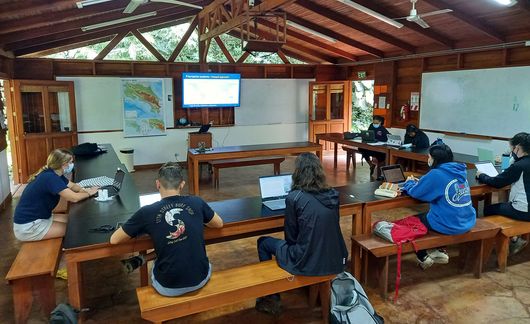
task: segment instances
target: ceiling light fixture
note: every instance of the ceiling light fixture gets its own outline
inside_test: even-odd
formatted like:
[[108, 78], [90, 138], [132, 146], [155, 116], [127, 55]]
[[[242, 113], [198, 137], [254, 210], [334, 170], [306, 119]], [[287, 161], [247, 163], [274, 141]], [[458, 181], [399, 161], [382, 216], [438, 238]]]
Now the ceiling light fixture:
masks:
[[515, 5], [517, 2], [517, 0], [494, 0], [498, 3], [502, 5], [510, 7], [511, 6]]
[[330, 42], [337, 42], [337, 40], [336, 39], [329, 36], [323, 34], [312, 29], [306, 27], [297, 23], [291, 21], [287, 21], [287, 25], [298, 29], [319, 37], [324, 39]]
[[77, 7], [80, 9], [86, 6], [88, 6], [93, 5], [110, 1], [111, 0], [83, 0], [85, 1], [80, 1], [76, 3]]
[[88, 31], [100, 28], [114, 25], [123, 23], [137, 20], [149, 17], [156, 16], [158, 12], [155, 11], [137, 15], [123, 18], [104, 22], [96, 24], [81, 27], [82, 31]]
[[336, 0], [342, 3], [360, 11], [364, 13], [380, 20], [397, 28], [402, 28], [404, 25], [375, 11], [350, 0]]

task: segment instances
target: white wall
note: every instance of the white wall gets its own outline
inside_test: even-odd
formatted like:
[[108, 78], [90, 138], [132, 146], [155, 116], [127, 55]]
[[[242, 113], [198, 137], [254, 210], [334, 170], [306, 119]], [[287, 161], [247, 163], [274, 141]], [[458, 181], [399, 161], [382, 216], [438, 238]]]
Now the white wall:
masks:
[[8, 171], [7, 150], [3, 150], [5, 151], [0, 152], [0, 203], [3, 202], [10, 193], [10, 181]]

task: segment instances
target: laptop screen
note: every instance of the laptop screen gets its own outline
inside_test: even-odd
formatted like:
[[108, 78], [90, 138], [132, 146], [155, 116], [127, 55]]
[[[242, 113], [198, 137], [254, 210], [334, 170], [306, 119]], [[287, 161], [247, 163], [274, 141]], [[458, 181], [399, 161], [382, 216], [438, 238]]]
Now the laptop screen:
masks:
[[366, 130], [368, 131], [361, 131], [361, 134], [362, 140], [373, 140], [375, 139], [375, 135], [374, 131], [370, 130]]
[[275, 197], [283, 197], [287, 195], [291, 189], [292, 177], [291, 173], [286, 175], [260, 177], [259, 179], [261, 195], [262, 199], [265, 199]]
[[116, 172], [114, 180], [113, 185], [117, 190], [120, 190], [121, 189], [125, 174], [124, 170], [118, 169]]
[[393, 183], [398, 183], [402, 182], [406, 180], [403, 171], [400, 164], [396, 164], [392, 165], [381, 167], [381, 171], [385, 180], [385, 181]]

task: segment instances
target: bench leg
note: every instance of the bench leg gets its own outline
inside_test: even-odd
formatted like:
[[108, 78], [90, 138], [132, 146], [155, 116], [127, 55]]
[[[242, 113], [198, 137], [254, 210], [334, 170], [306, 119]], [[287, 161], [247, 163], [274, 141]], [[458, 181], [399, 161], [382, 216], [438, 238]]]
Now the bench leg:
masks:
[[496, 244], [497, 260], [500, 273], [501, 272], [505, 272], [506, 270], [507, 262], [509, 247], [509, 237], [506, 236], [501, 233], [497, 236]]
[[356, 152], [352, 152], [352, 156], [351, 157], [352, 159], [353, 169], [356, 169]]
[[476, 278], [480, 278], [482, 273], [483, 263], [484, 244], [484, 240], [479, 240], [481, 241], [474, 242], [475, 247], [474, 274]]
[[55, 278], [48, 275], [42, 275], [44, 276], [32, 277], [32, 283], [33, 289], [36, 293], [37, 300], [38, 300], [42, 308], [43, 313], [48, 317], [51, 312], [56, 306], [56, 295], [54, 282]]
[[495, 244], [495, 240], [496, 239], [493, 238], [485, 240], [484, 245], [483, 256], [482, 254], [483, 262], [483, 267], [485, 267], [491, 255], [491, 253]]
[[331, 288], [331, 284], [330, 280], [325, 282], [319, 284], [319, 292], [321, 303], [321, 310], [324, 323], [329, 323], [330, 301]]
[[357, 245], [353, 239], [352, 238], [352, 243], [351, 254], [352, 254], [350, 262], [351, 262], [350, 266], [351, 268], [350, 270], [353, 275], [357, 280], [361, 280], [361, 266], [362, 262], [361, 255], [361, 250], [360, 246]]
[[[149, 282], [147, 260], [146, 261], [142, 266], [141, 265], [139, 270], [140, 272], [140, 285], [141, 287], [148, 286]], [[147, 251], [140, 251], [140, 255], [141, 254], [144, 256], [148, 254]]]
[[346, 170], [349, 170], [350, 164], [351, 153], [348, 151], [347, 150], [346, 157]]
[[24, 279], [14, 280], [12, 283], [12, 287], [14, 307], [15, 323], [26, 323], [30, 313], [33, 302], [32, 287], [31, 282], [28, 278]]
[[389, 261], [389, 257], [387, 256], [382, 258], [382, 263], [378, 266], [379, 288], [380, 294], [384, 301], [386, 301], [388, 294], [388, 275]]
[[213, 167], [213, 183], [215, 188], [219, 188], [219, 168]]
[[274, 163], [274, 173], [275, 175], [279, 175], [280, 173], [280, 163]]

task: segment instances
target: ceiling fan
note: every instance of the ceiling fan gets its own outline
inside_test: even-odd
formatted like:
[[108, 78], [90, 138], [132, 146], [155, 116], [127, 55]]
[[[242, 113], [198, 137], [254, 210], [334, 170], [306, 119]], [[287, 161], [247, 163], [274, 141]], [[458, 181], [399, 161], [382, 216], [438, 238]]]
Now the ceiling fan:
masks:
[[127, 14], [131, 13], [139, 7], [140, 5], [145, 4], [151, 2], [160, 2], [190, 7], [198, 9], [203, 9], [203, 7], [198, 5], [188, 3], [183, 1], [171, 0], [130, 0], [129, 4], [127, 6], [124, 10], [123, 13], [127, 13]]
[[415, 6], [418, 0], [409, 0], [412, 4], [412, 8], [408, 16], [398, 18], [394, 18], [394, 20], [405, 19], [408, 21], [417, 23], [419, 25], [424, 28], [428, 28], [430, 27], [422, 18], [435, 15], [452, 12], [454, 10], [450, 9], [443, 9], [425, 13], [419, 14], [418, 13]]

